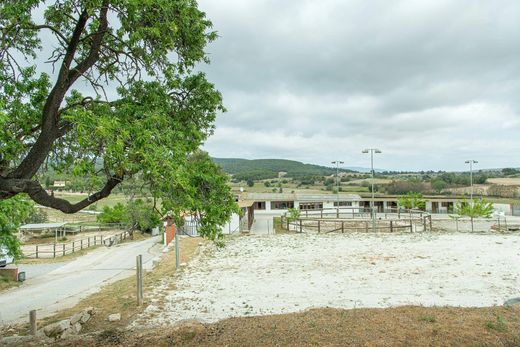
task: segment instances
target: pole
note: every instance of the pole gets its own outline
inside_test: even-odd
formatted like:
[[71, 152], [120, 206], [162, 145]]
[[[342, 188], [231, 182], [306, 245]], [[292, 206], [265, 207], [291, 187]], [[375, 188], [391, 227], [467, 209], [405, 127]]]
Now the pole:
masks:
[[471, 204], [473, 201], [473, 182], [472, 167], [473, 161], [470, 161], [470, 198]]
[[31, 310], [29, 319], [30, 321], [30, 334], [34, 336], [37, 332], [37, 325], [36, 314], [36, 310]]
[[175, 252], [176, 266], [176, 270], [178, 270], [180, 265], [180, 250], [178, 233], [176, 231], [175, 234]]
[[142, 272], [142, 255], [138, 255], [137, 257], [136, 255], [136, 279], [137, 283], [136, 287], [137, 291], [137, 303], [140, 307], [143, 303], [143, 290], [142, 285], [143, 287]]
[[372, 228], [374, 233], [376, 229], [376, 214], [374, 206], [375, 205], [374, 198], [375, 200], [374, 187], [374, 172], [373, 159], [374, 149], [370, 149], [371, 157], [371, 195], [372, 197], [371, 202], [372, 222]]

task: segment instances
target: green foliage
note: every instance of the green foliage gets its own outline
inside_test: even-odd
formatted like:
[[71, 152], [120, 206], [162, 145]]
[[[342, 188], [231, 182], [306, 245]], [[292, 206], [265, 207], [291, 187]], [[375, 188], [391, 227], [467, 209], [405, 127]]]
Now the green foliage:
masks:
[[456, 208], [459, 215], [468, 217], [473, 218], [480, 218], [478, 217], [486, 218], [490, 218], [494, 210], [493, 204], [485, 199], [474, 199], [472, 204], [466, 200], [458, 202]]
[[150, 230], [160, 224], [160, 217], [158, 213], [154, 210], [152, 205], [148, 203], [141, 199], [137, 199], [129, 201], [126, 207], [125, 216], [124, 218], [127, 224], [132, 228], [145, 232], [152, 231]]
[[126, 207], [122, 203], [118, 203], [112, 207], [108, 206], [104, 206], [102, 211], [97, 217], [97, 221], [101, 223], [125, 223], [126, 221], [125, 217], [126, 213]]
[[423, 193], [428, 190], [427, 186], [425, 183], [418, 180], [411, 180], [407, 181], [397, 180], [393, 180], [390, 184], [386, 185], [386, 190], [388, 194], [397, 194], [399, 195], [408, 193], [413, 192]]
[[448, 187], [448, 183], [439, 178], [432, 180], [431, 183], [432, 188], [435, 192], [440, 193], [440, 192]]
[[520, 173], [520, 171], [516, 169], [512, 168], [506, 168], [502, 169], [502, 174], [506, 176], [515, 175], [519, 173]]
[[145, 232], [149, 231], [160, 224], [160, 215], [154, 210], [152, 205], [141, 199], [136, 199], [128, 202], [126, 206], [121, 203], [118, 203], [112, 207], [106, 206], [104, 207], [102, 212], [97, 216], [97, 221], [101, 223], [121, 223], [126, 225], [127, 227]]
[[249, 187], [253, 187], [254, 185], [254, 181], [252, 179], [248, 179], [247, 182], [247, 186]]
[[[259, 159], [253, 160], [230, 158], [212, 158], [225, 172], [233, 175], [234, 180], [246, 180], [250, 178], [255, 180], [259, 180], [273, 178], [277, 178], [279, 172], [287, 172], [287, 177], [298, 177], [321, 176], [336, 174], [336, 169], [332, 168], [309, 164], [305, 164], [297, 161], [278, 159]], [[340, 172], [350, 172], [350, 170], [340, 169]]]
[[19, 195], [9, 199], [0, 200], [0, 254], [4, 247], [7, 251], [7, 255], [11, 256], [18, 260], [21, 256], [20, 243], [16, 235], [19, 227], [24, 223], [34, 207], [31, 202]]
[[411, 192], [410, 192], [405, 196], [403, 196], [398, 199], [398, 204], [400, 208], [411, 209], [419, 209], [424, 210], [426, 206], [426, 201], [421, 193]]
[[265, 181], [264, 184], [265, 187], [271, 187], [271, 183], [269, 181]]
[[298, 209], [293, 208], [289, 208], [287, 217], [290, 222], [300, 219], [301, 215], [301, 211]]
[[241, 213], [229, 184], [229, 177], [211, 159], [206, 152], [198, 151], [191, 155], [182, 175], [183, 179], [164, 183], [161, 187], [164, 193], [162, 204], [163, 212], [172, 212], [177, 224], [182, 225], [184, 213], [190, 213], [198, 220], [199, 228], [199, 234], [212, 240], [216, 240], [222, 237], [221, 227], [230, 220], [233, 213]]
[[[128, 0], [109, 0], [106, 8], [101, 1], [51, 0], [2, 0], [0, 4], [0, 106], [0, 172], [6, 173], [0, 179], [6, 188], [14, 184], [3, 177], [20, 169], [20, 177], [34, 183], [47, 168], [46, 161], [54, 172], [80, 178], [74, 189], [95, 192], [109, 182], [125, 180], [138, 175], [156, 199], [162, 196], [162, 182], [187, 181], [185, 167], [191, 154], [212, 134], [217, 113], [225, 111], [221, 95], [200, 71], [200, 64], [209, 62], [204, 48], [217, 37], [210, 22], [194, 0], [179, 1], [163, 0], [146, 1]], [[74, 212], [45, 194], [43, 190], [26, 189], [33, 199], [40, 199], [39, 203], [57, 206], [67, 212]], [[36, 65], [44, 46], [52, 48], [56, 69]], [[107, 96], [103, 89], [116, 86], [116, 91]], [[2, 199], [19, 192], [13, 187]], [[40, 72], [53, 70], [53, 76]], [[43, 12], [43, 16], [35, 15], [36, 11]]]
[[472, 233], [474, 230], [474, 218], [490, 218], [494, 210], [492, 203], [484, 199], [474, 199], [472, 203], [465, 200], [457, 203], [456, 208], [457, 212], [460, 216], [467, 217], [471, 218], [471, 223]]
[[37, 208], [31, 202], [31, 206], [29, 209], [28, 214], [23, 223], [26, 224], [34, 223], [35, 224], [40, 223], [44, 223], [48, 221], [48, 216], [46, 212], [43, 209]]

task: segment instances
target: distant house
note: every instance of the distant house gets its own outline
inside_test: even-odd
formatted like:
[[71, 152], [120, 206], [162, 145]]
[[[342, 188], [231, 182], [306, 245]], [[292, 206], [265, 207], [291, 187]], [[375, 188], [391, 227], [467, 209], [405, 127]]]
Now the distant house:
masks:
[[64, 181], [58, 180], [53, 182], [53, 187], [58, 188], [62, 188], [67, 187], [65, 186], [71, 182], [68, 181]]

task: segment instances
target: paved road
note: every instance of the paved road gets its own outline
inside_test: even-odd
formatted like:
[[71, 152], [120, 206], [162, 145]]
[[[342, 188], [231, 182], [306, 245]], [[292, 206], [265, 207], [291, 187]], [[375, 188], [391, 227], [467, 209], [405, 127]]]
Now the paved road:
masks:
[[22, 287], [8, 291], [0, 295], [0, 324], [5, 324], [13, 322], [26, 321], [30, 310], [37, 309], [38, 318], [42, 318], [64, 308], [71, 307], [83, 298], [98, 290], [101, 285], [115, 281], [135, 273], [135, 259], [137, 255], [142, 254], [144, 268], [152, 268], [152, 260], [161, 253], [162, 247], [157, 245], [158, 237], [154, 237], [143, 241], [128, 243], [109, 248], [100, 248], [86, 255], [64, 264], [54, 269], [48, 265], [26, 267], [28, 279]]

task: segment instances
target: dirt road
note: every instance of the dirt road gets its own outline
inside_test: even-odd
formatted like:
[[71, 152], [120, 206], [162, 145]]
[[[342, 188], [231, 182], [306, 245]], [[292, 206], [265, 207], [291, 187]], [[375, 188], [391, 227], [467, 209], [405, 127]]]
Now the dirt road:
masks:
[[[49, 315], [58, 310], [72, 306], [89, 294], [96, 291], [102, 285], [133, 274], [135, 270], [136, 255], [143, 254], [144, 268], [151, 268], [153, 258], [160, 254], [162, 247], [157, 245], [158, 237], [154, 237], [146, 240], [123, 244], [109, 248], [103, 247], [74, 260], [68, 263], [60, 263], [57, 268], [44, 264], [40, 270], [37, 265], [26, 266], [28, 280], [20, 287], [0, 294], [0, 324], [22, 321], [27, 319], [30, 310], [37, 309], [37, 314], [39, 318]], [[33, 278], [31, 273], [36, 274]]]

